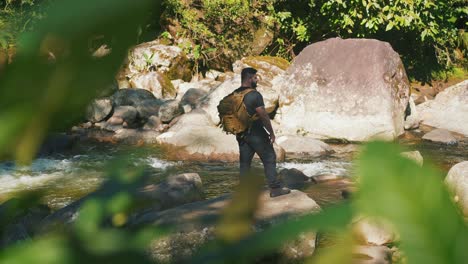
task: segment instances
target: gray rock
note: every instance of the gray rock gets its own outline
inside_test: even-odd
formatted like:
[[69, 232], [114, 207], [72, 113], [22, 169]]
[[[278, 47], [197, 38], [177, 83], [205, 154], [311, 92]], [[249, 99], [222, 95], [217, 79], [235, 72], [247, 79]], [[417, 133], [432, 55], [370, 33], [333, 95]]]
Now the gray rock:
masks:
[[183, 108], [182, 108], [177, 100], [169, 100], [160, 106], [159, 110], [158, 115], [163, 123], [168, 123], [173, 119], [178, 116], [184, 113]]
[[307, 182], [308, 182], [310, 178], [305, 175], [304, 173], [299, 170], [292, 168], [294, 169], [284, 169], [280, 171], [279, 176], [279, 177], [284, 185], [289, 188], [298, 189], [304, 187]]
[[132, 124], [136, 123], [138, 113], [136, 108], [132, 106], [119, 106], [117, 107], [116, 107], [113, 114], [111, 118], [114, 120], [115, 119], [123, 120], [123, 123]]
[[417, 106], [423, 124], [448, 130], [463, 134], [468, 137], [468, 80], [467, 80], [450, 87], [439, 93], [434, 99], [421, 104]]
[[203, 90], [194, 88], [191, 88], [187, 90], [180, 101], [181, 105], [189, 105], [193, 108], [196, 108], [200, 101], [200, 99], [207, 95], [207, 92]]
[[146, 100], [141, 101], [141, 103], [136, 106], [136, 109], [138, 113], [138, 115], [141, 119], [146, 120], [151, 116], [157, 116], [159, 112], [160, 107], [164, 102], [158, 99], [150, 99]]
[[148, 118], [148, 120], [143, 127], [144, 130], [159, 130], [161, 127], [162, 123], [159, 117], [158, 117], [154, 115]]
[[140, 105], [142, 101], [150, 99], [156, 99], [156, 97], [150, 92], [148, 90], [136, 88], [131, 88], [127, 89], [120, 89], [110, 97], [113, 102], [115, 107], [116, 106], [136, 106]]
[[72, 136], [64, 134], [65, 133], [55, 133], [47, 136], [39, 148], [38, 154], [36, 155], [41, 156], [45, 156], [63, 152], [71, 150], [77, 141], [77, 137]]
[[423, 136], [422, 139], [434, 142], [447, 144], [450, 145], [457, 144], [458, 140], [450, 133], [450, 131], [443, 129], [434, 129], [428, 133]]
[[111, 113], [113, 108], [111, 99], [97, 99], [92, 102], [87, 108], [86, 113], [86, 119], [89, 121], [94, 123], [102, 121], [108, 117]]
[[335, 38], [312, 44], [307, 47], [296, 57], [284, 76], [280, 76], [277, 85], [280, 92], [280, 109], [276, 119], [281, 125], [278, 133], [289, 134], [304, 134], [319, 138], [332, 138], [345, 139], [349, 141], [365, 141], [375, 138], [391, 140], [404, 133], [404, 114], [409, 98], [409, 82], [399, 55], [393, 50], [389, 43], [370, 39], [344, 39]]
[[457, 164], [452, 167], [449, 171], [445, 180], [445, 182], [454, 195], [455, 197], [455, 202], [460, 206], [465, 217], [468, 219], [468, 161], [464, 161]]

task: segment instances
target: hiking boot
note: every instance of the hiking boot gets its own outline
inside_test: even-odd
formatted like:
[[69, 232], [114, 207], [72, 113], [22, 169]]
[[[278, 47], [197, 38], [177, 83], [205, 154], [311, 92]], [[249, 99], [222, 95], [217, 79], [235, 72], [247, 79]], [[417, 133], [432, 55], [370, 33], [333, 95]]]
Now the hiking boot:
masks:
[[287, 194], [288, 194], [292, 191], [288, 188], [284, 187], [280, 188], [274, 188], [270, 189], [270, 197], [275, 197]]

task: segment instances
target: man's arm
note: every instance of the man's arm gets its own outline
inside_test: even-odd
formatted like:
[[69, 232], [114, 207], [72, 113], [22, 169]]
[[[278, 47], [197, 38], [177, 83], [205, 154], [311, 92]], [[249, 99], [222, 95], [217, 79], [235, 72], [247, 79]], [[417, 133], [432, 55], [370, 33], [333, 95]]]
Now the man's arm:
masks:
[[264, 107], [265, 106], [263, 106], [255, 108], [255, 110], [267, 131], [268, 131], [270, 137], [270, 141], [272, 145], [275, 141], [275, 135], [273, 130], [272, 127], [269, 115], [268, 114]]

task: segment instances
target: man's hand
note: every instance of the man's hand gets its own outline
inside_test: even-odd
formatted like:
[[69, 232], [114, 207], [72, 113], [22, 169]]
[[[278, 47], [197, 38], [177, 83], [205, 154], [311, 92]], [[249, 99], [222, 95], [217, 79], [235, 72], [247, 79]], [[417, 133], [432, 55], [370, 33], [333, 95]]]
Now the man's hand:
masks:
[[269, 116], [264, 107], [262, 106], [263, 107], [258, 107], [255, 109], [257, 114], [258, 114], [260, 120], [262, 121], [263, 125], [268, 132], [269, 134], [271, 144], [273, 144], [275, 141], [275, 135], [273, 130], [272, 127]]

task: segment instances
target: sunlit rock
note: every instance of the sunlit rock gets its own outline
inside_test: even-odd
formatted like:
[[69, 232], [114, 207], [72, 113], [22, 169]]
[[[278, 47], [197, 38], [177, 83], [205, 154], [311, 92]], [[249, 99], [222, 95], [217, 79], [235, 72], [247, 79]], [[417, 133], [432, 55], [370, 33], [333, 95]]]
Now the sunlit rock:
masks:
[[277, 137], [276, 143], [285, 149], [286, 155], [291, 154], [300, 155], [310, 157], [316, 157], [333, 153], [333, 151], [328, 144], [316, 139], [310, 137], [306, 137], [293, 135], [288, 135], [284, 136]]
[[439, 93], [434, 99], [421, 104], [416, 107], [419, 112], [422, 123], [431, 126], [441, 128], [463, 134], [468, 137], [468, 80], [465, 81], [450, 87]]
[[276, 119], [280, 124], [281, 132], [285, 134], [304, 134], [319, 138], [334, 138], [352, 141], [365, 141], [375, 138], [392, 140], [404, 132], [404, 114], [409, 98], [409, 84], [404, 67], [399, 56], [388, 43], [370, 39], [344, 39], [335, 38], [309, 45], [294, 59], [286, 74], [277, 84], [280, 95], [280, 107]]
[[423, 136], [422, 139], [434, 142], [446, 144], [451, 145], [456, 144], [459, 142], [458, 141], [451, 132], [445, 129], [434, 129], [428, 133]]

